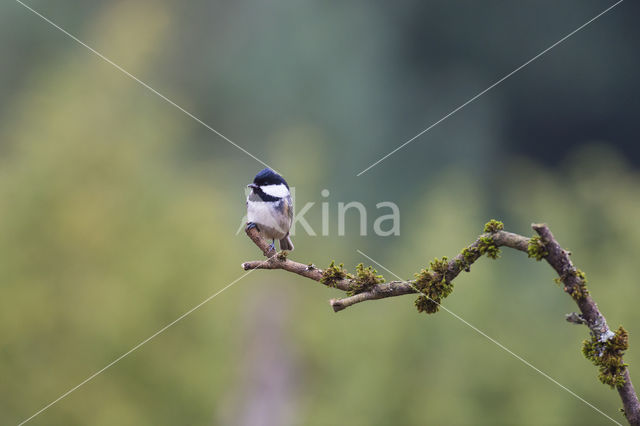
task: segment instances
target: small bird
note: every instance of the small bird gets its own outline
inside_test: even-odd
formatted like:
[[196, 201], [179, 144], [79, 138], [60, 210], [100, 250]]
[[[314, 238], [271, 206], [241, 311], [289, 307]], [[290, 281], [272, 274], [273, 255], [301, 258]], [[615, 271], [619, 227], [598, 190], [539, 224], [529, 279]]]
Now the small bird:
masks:
[[289, 187], [284, 178], [269, 168], [265, 168], [258, 173], [251, 184], [246, 186], [252, 189], [247, 198], [247, 207], [248, 229], [256, 227], [265, 238], [272, 240], [271, 248], [275, 249], [275, 239], [279, 240], [280, 250], [290, 250], [294, 249], [289, 233], [293, 218], [293, 207]]

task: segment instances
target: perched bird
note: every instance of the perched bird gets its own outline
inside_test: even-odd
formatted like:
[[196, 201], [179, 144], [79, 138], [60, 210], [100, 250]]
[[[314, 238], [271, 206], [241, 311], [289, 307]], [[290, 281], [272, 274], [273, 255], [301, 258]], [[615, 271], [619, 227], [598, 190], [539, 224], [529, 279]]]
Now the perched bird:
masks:
[[284, 178], [269, 168], [265, 168], [258, 173], [251, 184], [246, 186], [252, 189], [247, 198], [247, 206], [248, 228], [256, 227], [265, 238], [273, 240], [271, 246], [275, 250], [275, 239], [279, 240], [280, 250], [290, 250], [294, 249], [289, 233], [293, 218], [293, 207], [289, 187]]

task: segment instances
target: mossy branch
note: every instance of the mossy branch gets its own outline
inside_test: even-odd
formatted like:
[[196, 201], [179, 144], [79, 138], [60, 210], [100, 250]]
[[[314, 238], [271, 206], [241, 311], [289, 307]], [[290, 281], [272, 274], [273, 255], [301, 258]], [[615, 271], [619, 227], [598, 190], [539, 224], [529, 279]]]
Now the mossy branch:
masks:
[[567, 315], [567, 321], [577, 324], [584, 324], [590, 329], [590, 339], [583, 342], [583, 354], [599, 368], [599, 379], [604, 383], [616, 388], [623, 403], [625, 416], [631, 425], [640, 425], [640, 403], [631, 382], [628, 367], [621, 358], [628, 347], [628, 334], [622, 327], [613, 333], [587, 290], [585, 274], [573, 265], [569, 252], [561, 247], [547, 226], [543, 224], [531, 224], [537, 235], [531, 238], [505, 231], [502, 222], [493, 220], [485, 225], [484, 232], [471, 244], [450, 260], [446, 257], [432, 261], [429, 267], [417, 273], [415, 280], [386, 282], [372, 267], [357, 266], [355, 275], [346, 271], [342, 264], [336, 265], [333, 261], [326, 270], [318, 269], [315, 265], [298, 263], [287, 258], [286, 252], [274, 256], [266, 250], [268, 245], [255, 228], [246, 229], [247, 234], [265, 255], [270, 255], [268, 260], [250, 261], [242, 264], [243, 270], [258, 269], [280, 269], [295, 273], [346, 293], [346, 297], [329, 300], [333, 310], [338, 312], [360, 302], [419, 293], [415, 304], [419, 312], [436, 313], [443, 299], [450, 295], [453, 290], [453, 280], [463, 271], [469, 272], [473, 263], [484, 255], [495, 260], [500, 255], [500, 247], [508, 247], [525, 253], [538, 261], [544, 260], [559, 274], [556, 280], [577, 304], [580, 312]]

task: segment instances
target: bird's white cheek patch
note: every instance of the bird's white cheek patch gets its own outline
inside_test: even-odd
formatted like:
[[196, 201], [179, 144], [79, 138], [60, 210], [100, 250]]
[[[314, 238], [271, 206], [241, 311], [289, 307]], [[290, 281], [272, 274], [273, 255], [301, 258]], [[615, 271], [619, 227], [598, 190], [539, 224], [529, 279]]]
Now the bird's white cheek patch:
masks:
[[279, 184], [277, 185], [269, 185], [261, 186], [262, 191], [271, 196], [281, 198], [285, 197], [289, 195], [289, 191], [287, 187], [283, 184]]

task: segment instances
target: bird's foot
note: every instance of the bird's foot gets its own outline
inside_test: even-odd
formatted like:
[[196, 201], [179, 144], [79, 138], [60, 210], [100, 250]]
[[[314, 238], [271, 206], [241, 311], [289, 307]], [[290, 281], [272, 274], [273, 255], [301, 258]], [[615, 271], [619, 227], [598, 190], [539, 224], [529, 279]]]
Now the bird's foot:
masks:
[[256, 228], [259, 232], [259, 228], [258, 228], [256, 223], [252, 222], [248, 222], [246, 226], [246, 229], [247, 231], [253, 228]]
[[275, 242], [276, 241], [272, 241], [272, 243], [267, 247], [269, 247], [269, 251], [274, 250], [272, 251], [276, 251]]

